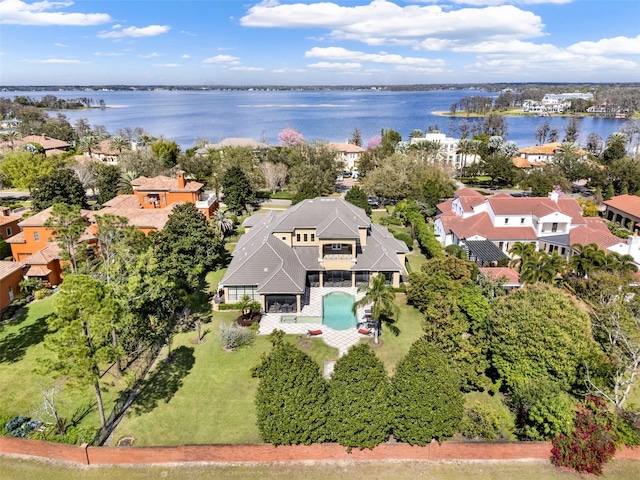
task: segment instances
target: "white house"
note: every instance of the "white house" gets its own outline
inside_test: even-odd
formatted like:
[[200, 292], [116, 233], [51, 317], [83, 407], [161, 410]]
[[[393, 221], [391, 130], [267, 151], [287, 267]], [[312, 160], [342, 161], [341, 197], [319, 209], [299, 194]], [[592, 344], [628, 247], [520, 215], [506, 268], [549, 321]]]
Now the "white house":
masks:
[[458, 144], [460, 140], [458, 139], [446, 136], [446, 134], [438, 132], [426, 133], [423, 137], [413, 137], [410, 141], [410, 145], [425, 142], [437, 142], [441, 145], [440, 152], [443, 157], [443, 161], [457, 167], [462, 165], [463, 160], [466, 160], [466, 166], [478, 162], [480, 157], [476, 155], [466, 155], [466, 159], [463, 159], [463, 155], [457, 153]]
[[362, 153], [366, 151], [365, 149], [357, 145], [349, 143], [329, 143], [329, 147], [336, 151], [337, 157], [338, 160], [343, 163], [344, 167], [350, 170], [356, 166], [359, 159]]

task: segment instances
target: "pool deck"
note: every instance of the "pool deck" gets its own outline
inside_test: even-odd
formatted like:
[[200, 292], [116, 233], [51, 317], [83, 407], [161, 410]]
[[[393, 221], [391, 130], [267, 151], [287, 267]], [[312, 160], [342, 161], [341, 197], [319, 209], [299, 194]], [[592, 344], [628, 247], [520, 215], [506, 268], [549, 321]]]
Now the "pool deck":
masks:
[[[306, 290], [309, 297], [301, 312], [296, 314], [288, 313], [266, 313], [262, 316], [258, 333], [262, 335], [266, 335], [277, 329], [281, 330], [288, 334], [297, 334], [306, 335], [308, 330], [323, 330], [320, 336], [327, 345], [338, 349], [339, 356], [345, 355], [349, 348], [359, 343], [364, 336], [358, 332], [355, 326], [345, 330], [335, 330], [322, 323], [293, 323], [280, 321], [282, 317], [313, 317], [317, 318], [322, 316], [322, 300], [323, 296], [333, 292], [349, 293], [358, 301], [364, 295], [357, 292], [357, 287], [314, 287]], [[357, 310], [357, 322], [364, 321], [364, 307]]]

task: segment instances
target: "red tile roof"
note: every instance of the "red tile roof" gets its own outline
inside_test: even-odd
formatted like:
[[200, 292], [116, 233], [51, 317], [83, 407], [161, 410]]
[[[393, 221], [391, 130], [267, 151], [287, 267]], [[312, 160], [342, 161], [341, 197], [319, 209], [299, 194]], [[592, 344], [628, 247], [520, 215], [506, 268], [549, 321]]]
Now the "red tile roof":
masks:
[[478, 235], [489, 240], [516, 240], [537, 240], [536, 231], [531, 227], [494, 227], [488, 213], [483, 212], [473, 216], [452, 222], [450, 226], [451, 231], [460, 239], [466, 239]]
[[592, 243], [596, 243], [600, 249], [604, 250], [623, 241], [622, 239], [612, 234], [602, 220], [598, 217], [585, 217], [586, 225], [577, 227], [570, 230], [569, 235], [569, 245], [579, 244], [584, 246]]
[[538, 217], [542, 217], [557, 211], [564, 213], [572, 218], [572, 222], [581, 224], [584, 223], [581, 213], [582, 209], [576, 200], [572, 198], [559, 198], [557, 203], [550, 198], [540, 197], [513, 197], [507, 194], [502, 193], [492, 196], [488, 200], [493, 211], [498, 215], [527, 215], [532, 214]]
[[205, 186], [201, 183], [192, 181], [187, 182], [184, 188], [178, 188], [178, 180], [179, 179], [161, 175], [151, 178], [141, 176], [131, 182], [132, 187], [136, 190], [143, 191], [160, 191], [183, 192], [197, 192]]
[[511, 268], [505, 267], [481, 267], [478, 269], [480, 274], [489, 280], [494, 281], [502, 280], [505, 279], [507, 284], [520, 284], [519, 274], [516, 270]]
[[633, 195], [627, 194], [616, 196], [608, 200], [604, 201], [605, 205], [615, 208], [621, 211], [637, 218], [640, 218], [640, 197]]

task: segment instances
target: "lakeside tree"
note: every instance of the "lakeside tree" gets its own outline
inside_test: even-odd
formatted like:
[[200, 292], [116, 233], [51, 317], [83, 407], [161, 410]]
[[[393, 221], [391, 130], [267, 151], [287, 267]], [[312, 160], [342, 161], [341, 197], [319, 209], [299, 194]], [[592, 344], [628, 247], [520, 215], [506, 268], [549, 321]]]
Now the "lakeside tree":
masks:
[[45, 338], [45, 346], [56, 354], [54, 359], [41, 361], [46, 370], [57, 376], [64, 376], [80, 386], [93, 386], [96, 398], [101, 425], [104, 427], [106, 423], [102, 393], [103, 386], [100, 381], [102, 376], [101, 366], [115, 358], [116, 353], [109, 339], [114, 319], [118, 318], [119, 309], [110, 289], [97, 280], [87, 275], [70, 274], [66, 276], [54, 303], [54, 315], [47, 320], [51, 333]]
[[407, 354], [398, 364], [394, 375], [391, 380], [392, 390], [391, 408], [394, 414], [393, 435], [397, 440], [414, 445], [425, 446], [434, 439], [440, 442], [452, 436], [458, 431], [463, 415], [464, 400], [460, 388], [460, 382], [456, 371], [449, 363], [445, 354], [433, 345], [419, 339], [412, 345]]
[[180, 148], [176, 142], [161, 139], [152, 143], [150, 146], [152, 153], [159, 158], [163, 166], [168, 169], [175, 166], [177, 163], [180, 152]]
[[285, 445], [321, 443], [327, 439], [326, 421], [329, 417], [328, 406], [327, 384], [321, 374], [319, 365], [297, 347], [284, 340], [282, 331], [276, 330], [270, 336], [273, 347], [268, 355], [264, 355], [260, 364], [253, 369], [252, 375], [259, 379], [255, 400], [257, 420], [257, 424], [262, 440], [275, 445]]
[[349, 450], [353, 448], [371, 449], [388, 439], [393, 419], [393, 411], [389, 408], [391, 390], [388, 376], [383, 364], [375, 355], [368, 343], [361, 343], [354, 346], [344, 355], [337, 360], [329, 385], [329, 414], [327, 425], [330, 437]]
[[235, 213], [240, 214], [246, 209], [246, 205], [253, 201], [255, 193], [246, 176], [241, 168], [237, 166], [228, 169], [223, 175], [221, 183], [224, 195], [223, 200], [229, 210]]
[[53, 157], [47, 157], [43, 154], [36, 154], [26, 151], [14, 151], [4, 155], [3, 159], [0, 163], [0, 175], [2, 173], [4, 185], [18, 189], [31, 190], [39, 178], [49, 174], [59, 165], [60, 161]]
[[87, 208], [86, 193], [84, 188], [78, 177], [73, 170], [66, 168], [59, 168], [52, 170], [49, 174], [41, 176], [35, 181], [31, 191], [33, 209], [37, 212], [41, 211], [51, 206], [56, 203], [64, 203], [70, 205], [76, 205], [82, 208]]
[[288, 127], [280, 131], [278, 135], [279, 144], [285, 147], [296, 147], [300, 146], [304, 144], [304, 139], [301, 133], [297, 130]]

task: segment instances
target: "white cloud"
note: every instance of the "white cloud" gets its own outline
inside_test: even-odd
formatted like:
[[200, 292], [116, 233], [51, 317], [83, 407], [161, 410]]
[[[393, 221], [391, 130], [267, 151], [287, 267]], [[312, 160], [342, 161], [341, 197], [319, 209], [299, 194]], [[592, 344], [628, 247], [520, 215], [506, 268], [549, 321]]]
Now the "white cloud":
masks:
[[566, 48], [570, 51], [578, 54], [595, 55], [640, 55], [640, 35], [633, 38], [620, 36], [618, 37], [602, 39], [596, 42], [588, 41], [584, 41], [576, 43]]
[[57, 42], [53, 44], [55, 45], [53, 46], [57, 47], [62, 48], [67, 48], [69, 45]]
[[[450, 3], [475, 6], [492, 6], [517, 3], [520, 4], [566, 4], [571, 3], [576, 0], [449, 0]], [[415, 0], [416, 2], [427, 3], [437, 3], [438, 0]]]
[[218, 55], [216, 56], [207, 58], [201, 61], [204, 63], [231, 64], [240, 64], [239, 58], [233, 56], [227, 55]]
[[442, 66], [445, 62], [440, 59], [433, 59], [417, 57], [404, 57], [400, 55], [383, 52], [372, 54], [359, 51], [353, 51], [340, 47], [315, 47], [304, 53], [307, 58], [319, 58], [332, 60], [365, 62], [382, 64], [403, 65], [410, 65], [427, 67]]
[[143, 37], [150, 37], [160, 35], [166, 33], [170, 30], [170, 27], [166, 25], [150, 25], [146, 27], [137, 27], [133, 26], [124, 28], [120, 25], [114, 25], [111, 31], [103, 31], [97, 34], [99, 38], [113, 38], [136, 37], [134, 38]]
[[359, 63], [346, 63], [324, 62], [318, 62], [318, 63], [306, 65], [310, 68], [324, 69], [337, 70], [359, 70], [363, 66]]
[[73, 59], [48, 58], [50, 59], [23, 59], [22, 62], [36, 64], [75, 64], [90, 63], [88, 62], [82, 62], [79, 60]]
[[235, 66], [237, 67], [233, 67], [229, 68], [229, 70], [234, 71], [242, 71], [251, 72], [260, 71], [264, 71], [264, 69], [259, 67], [243, 66]]
[[156, 58], [160, 56], [157, 52], [152, 52], [152, 53], [144, 55], [138, 55], [139, 58], [148, 59], [152, 58]]
[[188, 54], [184, 54], [183, 53], [182, 58], [187, 59], [191, 58], [192, 57]]
[[123, 52], [94, 52], [95, 57], [96, 56], [111, 57], [123, 56], [126, 54]]
[[43, 1], [32, 3], [28, 3], [18, 0], [2, 0], [0, 3], [0, 24], [28, 25], [41, 26], [86, 26], [103, 24], [111, 21], [111, 17], [107, 14], [101, 13], [68, 13], [56, 11], [50, 11], [72, 6], [73, 2], [69, 1], [61, 2], [55, 2]]
[[153, 64], [153, 67], [166, 68], [174, 68], [182, 66], [180, 64], [172, 63], [168, 63], [166, 64]]
[[241, 25], [248, 27], [281, 28], [323, 28], [330, 31], [330, 36], [335, 39], [357, 41], [370, 45], [418, 45], [426, 39], [455, 40], [457, 45], [472, 44], [479, 41], [535, 38], [543, 35], [544, 24], [539, 16], [511, 5], [490, 6], [483, 8], [462, 8], [448, 10], [436, 5], [411, 5], [401, 6], [386, 0], [373, 0], [370, 4], [359, 6], [341, 6], [331, 2], [308, 4], [260, 4], [252, 7], [240, 21]]

